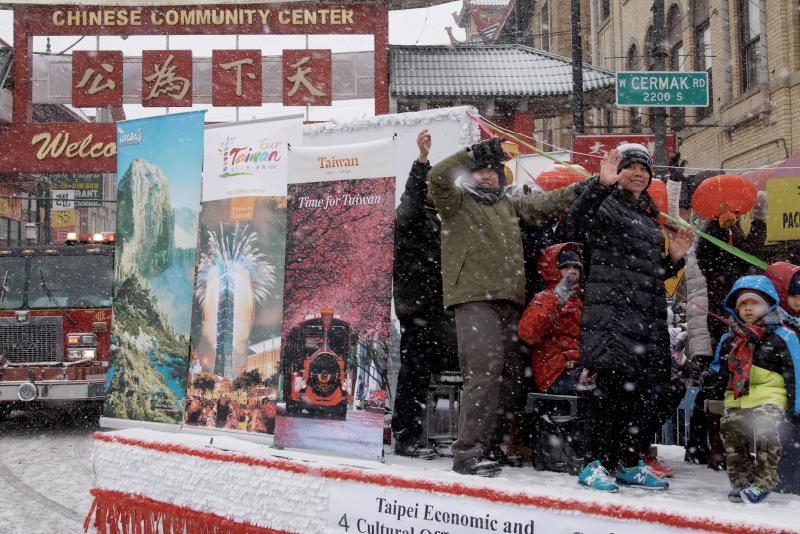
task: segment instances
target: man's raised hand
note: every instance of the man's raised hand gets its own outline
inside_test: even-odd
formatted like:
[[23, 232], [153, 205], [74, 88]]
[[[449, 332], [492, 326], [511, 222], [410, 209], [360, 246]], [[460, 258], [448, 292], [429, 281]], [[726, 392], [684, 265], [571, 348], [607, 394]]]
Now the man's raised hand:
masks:
[[432, 138], [430, 134], [427, 129], [423, 129], [418, 135], [417, 140], [417, 145], [419, 149], [419, 155], [417, 161], [421, 163], [425, 163], [428, 161], [428, 157], [430, 150], [432, 142]]

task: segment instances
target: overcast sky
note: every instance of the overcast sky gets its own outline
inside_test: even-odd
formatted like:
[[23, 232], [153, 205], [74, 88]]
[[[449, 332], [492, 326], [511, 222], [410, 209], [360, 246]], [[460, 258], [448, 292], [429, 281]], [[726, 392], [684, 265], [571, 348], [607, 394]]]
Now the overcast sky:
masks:
[[[456, 26], [450, 13], [461, 10], [462, 2], [458, 0], [433, 7], [399, 11], [390, 11], [389, 38], [391, 44], [449, 44], [449, 39], [444, 29], [451, 25], [457, 38], [464, 39], [464, 31]], [[310, 109], [310, 120], [317, 120], [357, 118], [373, 114], [374, 104], [371, 100], [335, 101], [332, 107], [318, 107]], [[170, 49], [191, 49], [196, 57], [210, 57], [212, 49], [235, 48], [235, 36], [208, 36], [201, 39], [195, 36], [172, 36], [170, 40]], [[283, 48], [305, 48], [305, 36], [240, 36], [239, 48], [261, 48], [264, 55], [279, 55]], [[337, 52], [372, 50], [372, 36], [324, 36], [309, 36], [309, 48], [329, 48]], [[104, 37], [100, 39], [100, 49], [122, 50], [126, 55], [139, 55], [142, 49], [166, 48], [163, 36], [135, 36], [124, 40], [114, 37]], [[304, 108], [285, 108], [278, 104], [265, 104], [259, 108], [241, 108], [240, 120], [258, 118], [290, 111], [298, 111]], [[0, 11], [0, 38], [9, 43], [13, 43], [13, 11]], [[163, 108], [143, 108], [137, 105], [125, 104], [127, 118], [132, 118], [165, 113]], [[234, 108], [217, 108], [207, 113], [207, 120], [214, 121], [235, 120]], [[58, 52], [75, 43], [77, 37], [55, 37], [50, 40], [51, 52]], [[70, 50], [94, 50], [97, 42], [95, 37], [86, 37]], [[46, 37], [34, 39], [34, 51], [46, 51]], [[194, 106], [194, 109], [204, 109], [210, 106]], [[84, 110], [93, 114], [95, 110]], [[178, 111], [188, 111], [187, 107]]]

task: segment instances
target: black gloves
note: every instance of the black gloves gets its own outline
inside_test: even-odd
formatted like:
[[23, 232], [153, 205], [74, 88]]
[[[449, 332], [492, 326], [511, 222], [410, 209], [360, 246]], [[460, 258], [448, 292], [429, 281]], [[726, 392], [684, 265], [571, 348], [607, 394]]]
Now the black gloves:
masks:
[[502, 149], [502, 138], [496, 137], [491, 139], [480, 142], [471, 146], [475, 162], [475, 169], [482, 168], [493, 167], [497, 164], [501, 163], [507, 159]]

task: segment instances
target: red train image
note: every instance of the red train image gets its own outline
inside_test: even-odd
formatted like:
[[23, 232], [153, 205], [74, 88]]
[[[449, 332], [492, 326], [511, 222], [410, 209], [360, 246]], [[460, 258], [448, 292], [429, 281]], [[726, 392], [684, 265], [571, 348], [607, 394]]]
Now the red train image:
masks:
[[292, 416], [305, 416], [345, 419], [349, 403], [352, 399], [352, 382], [348, 368], [349, 357], [358, 341], [357, 334], [352, 333], [349, 323], [335, 318], [333, 308], [321, 308], [320, 318], [312, 318], [302, 322], [290, 330], [284, 343], [282, 358], [283, 386], [283, 395], [286, 405], [286, 414]]

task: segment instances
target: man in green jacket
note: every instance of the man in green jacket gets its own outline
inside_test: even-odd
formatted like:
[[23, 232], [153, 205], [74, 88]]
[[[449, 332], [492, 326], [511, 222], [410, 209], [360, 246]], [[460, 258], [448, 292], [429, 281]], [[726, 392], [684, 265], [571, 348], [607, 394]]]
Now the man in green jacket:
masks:
[[490, 457], [500, 447], [495, 435], [500, 435], [511, 412], [515, 411], [522, 395], [521, 380], [526, 365], [518, 346], [517, 327], [520, 311], [525, 304], [525, 289], [523, 249], [520, 224], [535, 227], [572, 205], [576, 195], [572, 187], [533, 196], [513, 197], [504, 194], [505, 178], [502, 162], [511, 158], [504, 152], [500, 138], [494, 138], [457, 152], [433, 167], [428, 175], [431, 195], [442, 220], [441, 236], [444, 306], [453, 308], [456, 319], [459, 362], [464, 382], [460, 406], [458, 439], [453, 445], [454, 472], [492, 477], [500, 472], [500, 464]]

